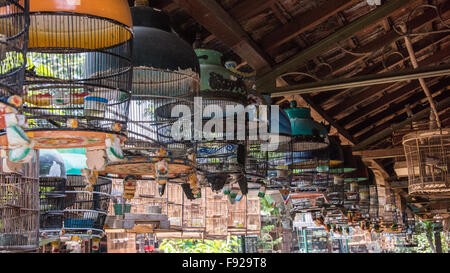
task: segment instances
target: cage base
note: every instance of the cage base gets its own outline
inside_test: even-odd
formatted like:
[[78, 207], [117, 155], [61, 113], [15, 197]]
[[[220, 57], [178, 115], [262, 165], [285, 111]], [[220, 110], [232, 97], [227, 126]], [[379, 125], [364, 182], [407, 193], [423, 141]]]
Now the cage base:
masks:
[[[119, 163], [115, 163], [107, 165], [105, 169], [106, 173], [118, 175], [127, 175], [150, 176], [155, 175], [156, 170], [155, 163], [159, 161], [157, 158], [133, 157], [128, 157], [123, 161]], [[192, 167], [187, 161], [174, 159], [169, 162], [168, 175], [169, 178], [174, 177], [178, 177], [184, 174], [188, 174], [192, 171]]]
[[[61, 149], [84, 148], [92, 148], [96, 147], [101, 148], [105, 148], [105, 140], [112, 133], [93, 131], [69, 130], [48, 130], [46, 131], [26, 131], [27, 136], [34, 142], [34, 149]], [[7, 147], [8, 143], [6, 134], [0, 135], [0, 146]]]

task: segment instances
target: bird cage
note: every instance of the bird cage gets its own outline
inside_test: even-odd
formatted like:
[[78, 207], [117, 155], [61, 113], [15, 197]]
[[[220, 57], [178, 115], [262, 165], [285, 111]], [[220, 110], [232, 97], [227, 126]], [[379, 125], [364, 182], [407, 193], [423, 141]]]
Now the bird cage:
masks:
[[181, 186], [177, 183], [172, 183], [168, 182], [167, 185], [167, 199], [168, 203], [167, 214], [171, 229], [182, 229], [183, 225], [183, 207], [184, 199], [183, 192]]
[[40, 211], [40, 232], [46, 232], [48, 238], [50, 235], [50, 233], [56, 233], [57, 236], [59, 233], [63, 227], [63, 218], [65, 206], [65, 193], [66, 177], [40, 177], [39, 180]]
[[40, 208], [40, 230], [41, 234], [45, 232], [46, 234], [45, 238], [58, 237], [63, 226], [63, 213], [65, 206], [66, 169], [66, 167], [63, 159], [58, 152], [51, 150], [42, 150], [39, 154], [39, 186]]
[[229, 201], [227, 195], [217, 194], [208, 188], [207, 187], [206, 198], [206, 222], [205, 235], [214, 237], [219, 236], [225, 237], [228, 233], [228, 209]]
[[246, 224], [247, 222], [246, 228], [247, 234], [260, 234], [261, 230], [261, 203], [260, 199], [257, 194], [253, 191], [247, 194], [247, 217]]
[[111, 179], [104, 177], [99, 177], [93, 187], [93, 191], [91, 192], [85, 190], [86, 184], [84, 179], [82, 176], [70, 175], [67, 178], [65, 195], [66, 193], [64, 215], [64, 222], [63, 233], [67, 236], [102, 237], [104, 233], [103, 227], [108, 213], [112, 187], [112, 183]]
[[183, 118], [190, 121], [194, 110], [193, 104], [200, 88], [200, 71], [199, 62], [195, 53], [191, 46], [171, 32], [170, 19], [164, 12], [148, 7], [148, 3], [136, 2], [136, 6], [131, 8], [135, 34], [134, 41], [133, 74], [132, 95], [130, 105], [130, 119], [128, 123], [128, 137], [127, 144], [140, 147], [141, 142], [158, 142], [158, 134], [162, 134], [165, 138], [172, 139], [171, 130], [165, 130], [178, 120], [178, 116], [172, 116], [172, 111], [176, 107], [188, 109], [190, 113]]
[[429, 195], [448, 195], [450, 192], [450, 175], [449, 171], [450, 163], [450, 128], [443, 128], [443, 129], [413, 132], [404, 136], [403, 141], [408, 170], [409, 184], [409, 194], [414, 195], [418, 195], [422, 194]]
[[[271, 160], [275, 159], [274, 156], [276, 152], [280, 150], [280, 146], [285, 145], [292, 140], [292, 133], [290, 120], [286, 113], [278, 107], [274, 109], [270, 108], [270, 114], [267, 109], [270, 105], [252, 105], [248, 107], [249, 130], [248, 128], [247, 154], [246, 161], [246, 173], [247, 177], [251, 177], [254, 181], [265, 179], [268, 175], [269, 170], [273, 169], [269, 162], [269, 154], [271, 154]], [[270, 98], [265, 97], [267, 104], [270, 104]], [[271, 117], [265, 117], [263, 113], [267, 113]]]
[[0, 252], [36, 252], [39, 247], [39, 184], [38, 179], [39, 175], [38, 164], [38, 160], [32, 160], [31, 162], [23, 165], [22, 169], [18, 172], [5, 172], [7, 168], [4, 161], [0, 161]]
[[167, 215], [167, 208], [168, 204], [167, 199], [167, 192], [164, 193], [163, 196], [160, 196], [159, 191], [158, 184], [154, 181], [142, 180], [138, 180], [137, 183], [136, 193], [134, 198], [130, 200], [131, 208], [131, 213], [138, 214], [147, 214], [155, 210], [160, 211], [160, 214]]
[[0, 3], [0, 90], [1, 102], [11, 105], [20, 106], [11, 102], [8, 98], [15, 95], [22, 97], [23, 91], [22, 87], [24, 79], [25, 65], [26, 55], [28, 40], [29, 12], [29, 4], [28, 0], [23, 1], [15, 0], [2, 0]]
[[340, 208], [343, 206], [344, 202], [344, 198], [345, 194], [344, 189], [344, 179], [341, 177], [336, 175], [331, 177], [330, 178], [326, 192], [326, 198], [330, 207], [334, 208], [338, 207]]
[[273, 187], [277, 188], [281, 185], [289, 186], [291, 178], [291, 171], [290, 166], [292, 163], [292, 141], [285, 143], [280, 143], [277, 149], [268, 153], [268, 187]]
[[184, 198], [183, 211], [183, 231], [190, 232], [200, 231], [201, 232], [205, 230], [206, 222], [206, 200], [207, 188], [201, 188], [201, 198], [197, 198], [193, 199], [189, 198]]
[[111, 0], [106, 6], [103, 0], [85, 1], [66, 1], [62, 4], [51, 0], [30, 0], [30, 21], [28, 51], [28, 68], [26, 73], [23, 111], [28, 120], [27, 134], [31, 137], [35, 149], [105, 147], [105, 140], [110, 134], [117, 137], [125, 137], [131, 86], [132, 72], [131, 64], [133, 32], [128, 2], [124, 0]]
[[285, 110], [291, 121], [292, 130], [292, 134], [294, 138], [293, 143], [293, 152], [299, 152], [317, 150], [323, 149], [328, 147], [330, 143], [328, 135], [328, 130], [324, 125], [314, 121], [311, 117], [311, 110], [308, 108], [298, 108], [296, 101], [291, 101], [291, 108]]

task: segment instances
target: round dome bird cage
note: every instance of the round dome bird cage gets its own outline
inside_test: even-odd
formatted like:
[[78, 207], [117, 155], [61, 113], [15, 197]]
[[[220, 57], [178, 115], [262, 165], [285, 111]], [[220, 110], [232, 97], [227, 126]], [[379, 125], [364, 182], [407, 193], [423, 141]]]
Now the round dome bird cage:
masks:
[[319, 123], [315, 121], [311, 118], [311, 110], [308, 108], [302, 108], [297, 107], [296, 101], [291, 101], [291, 108], [285, 110], [291, 121], [292, 129], [292, 134], [294, 138], [293, 151], [295, 152], [299, 152], [317, 150], [326, 148], [329, 146], [330, 142], [328, 135], [328, 130], [324, 125]]
[[4, 159], [0, 163], [0, 252], [37, 252], [39, 248], [39, 185], [38, 181], [39, 177], [38, 161], [36, 160], [24, 164], [20, 171], [16, 172], [9, 172]]
[[[146, 3], [136, 2], [135, 7], [131, 8], [135, 34], [134, 45], [132, 95], [130, 105], [128, 127], [128, 138], [124, 147], [125, 158], [119, 162], [109, 163], [106, 168], [107, 173], [123, 176], [136, 175], [142, 180], [158, 180], [158, 167], [161, 161], [167, 162], [168, 174], [164, 175], [165, 181], [187, 176], [193, 172], [195, 161], [187, 159], [187, 146], [182, 143], [184, 135], [173, 135], [171, 129], [174, 124], [191, 120], [194, 98], [198, 93], [200, 86], [199, 75], [200, 71], [198, 59], [192, 47], [176, 36], [171, 30], [169, 17], [161, 11], [156, 10], [150, 7]], [[187, 110], [186, 116], [179, 118], [175, 112], [178, 108], [182, 111]], [[160, 194], [164, 194], [165, 184], [160, 184]], [[161, 148], [165, 150], [166, 154], [158, 154]]]
[[[30, 21], [28, 51], [28, 68], [26, 72], [24, 102], [22, 110], [27, 119], [28, 125], [26, 132], [34, 144], [34, 149], [105, 147], [105, 140], [111, 136], [124, 138], [128, 114], [132, 74], [131, 62], [133, 33], [131, 17], [127, 0], [110, 0], [107, 5], [102, 0], [85, 1], [30, 0]], [[4, 147], [5, 141], [4, 136], [1, 140]]]
[[409, 182], [409, 194], [414, 195], [444, 195], [448, 196], [450, 192], [450, 175], [449, 171], [450, 163], [450, 128], [442, 128], [442, 129], [423, 131], [419, 131], [405, 135], [403, 139], [403, 145], [407, 162]]
[[63, 213], [65, 206], [66, 169], [62, 158], [56, 152], [49, 150], [44, 150], [40, 152], [39, 159], [39, 187], [40, 209], [40, 234], [46, 233], [46, 238], [55, 237], [59, 237], [61, 231], [63, 227]]
[[[215, 174], [224, 174], [245, 175], [245, 164], [246, 150], [247, 146], [245, 129], [247, 124], [245, 112], [245, 107], [247, 103], [247, 88], [243, 79], [239, 76], [226, 69], [222, 64], [222, 54], [218, 51], [206, 49], [194, 49], [200, 62], [201, 76], [200, 99], [197, 101], [202, 104], [198, 106], [202, 111], [197, 114], [197, 121], [194, 117], [194, 139], [197, 145], [197, 165], [199, 170], [209, 176], [214, 176], [215, 183], [219, 178]], [[227, 113], [227, 106], [236, 106], [234, 113]], [[228, 128], [232, 121], [233, 127]], [[244, 130], [241, 125], [245, 125]]]
[[86, 182], [82, 176], [70, 175], [67, 178], [65, 195], [66, 195], [65, 201], [63, 233], [65, 236], [94, 237], [101, 238], [104, 233], [103, 227], [107, 216], [110, 200], [110, 195], [112, 187], [112, 183], [111, 179], [104, 177], [98, 177], [98, 178], [93, 186], [93, 191], [86, 191]]
[[[128, 123], [128, 145], [139, 145], [142, 141], [154, 143], [160, 141], [158, 134], [162, 135], [163, 144], [182, 136], [172, 135], [172, 125], [177, 122], [190, 121], [194, 113], [194, 97], [198, 96], [200, 88], [200, 65], [196, 54], [191, 46], [171, 32], [170, 20], [167, 14], [138, 2], [131, 9], [135, 33], [134, 42], [132, 95], [130, 105], [130, 119]], [[187, 111], [184, 116], [180, 117], [181, 111]], [[191, 140], [188, 134], [184, 140]]]
[[[274, 160], [275, 155], [283, 146], [288, 144], [292, 138], [291, 126], [289, 118], [284, 111], [279, 108], [267, 110], [269, 106], [265, 104], [262, 108], [258, 105], [249, 106], [249, 125], [247, 146], [246, 169], [246, 174], [247, 178], [254, 182], [266, 179], [269, 174], [269, 171], [274, 169], [269, 159]], [[267, 119], [258, 113], [271, 111], [268, 115]], [[266, 99], [268, 103], [271, 100]], [[260, 135], [258, 137], [258, 130]], [[264, 127], [266, 132], [264, 132]]]
[[[23, 90], [22, 86], [24, 81], [25, 66], [28, 37], [29, 15], [29, 4], [28, 0], [23, 1], [15, 0], [2, 0], [0, 3], [0, 101], [2, 105], [3, 114], [5, 114], [4, 109], [7, 105], [15, 107], [21, 106], [9, 98], [15, 95], [22, 98]], [[1, 127], [4, 129], [4, 123]]]

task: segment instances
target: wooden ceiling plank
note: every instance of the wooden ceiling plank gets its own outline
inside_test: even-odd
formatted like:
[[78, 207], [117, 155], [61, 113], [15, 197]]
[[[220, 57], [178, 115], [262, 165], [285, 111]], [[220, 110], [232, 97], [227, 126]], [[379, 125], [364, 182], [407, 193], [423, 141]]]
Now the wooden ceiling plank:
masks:
[[[396, 113], [400, 111], [405, 111], [405, 105], [410, 105], [425, 98], [425, 93], [419, 92], [415, 94], [400, 102], [393, 104], [385, 110], [377, 114], [366, 119], [362, 122], [348, 129], [351, 134], [354, 135], [363, 130], [369, 126], [383, 120], [388, 116]], [[430, 88], [432, 93], [434, 94], [448, 87], [448, 78], [447, 80], [439, 82], [431, 87]]]
[[361, 156], [366, 159], [380, 159], [391, 158], [400, 157], [404, 156], [404, 151], [403, 147], [394, 147], [396, 148], [382, 149], [372, 150], [368, 150], [354, 151], [353, 154], [356, 155]]
[[[412, 122], [420, 120], [428, 117], [430, 113], [430, 109], [428, 107], [424, 107], [424, 109], [418, 112], [411, 117], [407, 118], [402, 121], [397, 123], [395, 122], [387, 122], [385, 128], [375, 133], [370, 133], [368, 137], [363, 137], [364, 140], [358, 143], [353, 149], [354, 151], [362, 150], [379, 140], [389, 136], [395, 131], [403, 128]], [[450, 96], [441, 100], [437, 105], [438, 109], [442, 109], [448, 107], [450, 104]]]
[[[335, 117], [342, 109], [346, 109], [361, 103], [384, 91], [392, 86], [389, 82], [386, 84], [380, 85], [372, 87], [348, 100], [344, 100], [343, 102], [338, 104], [327, 110], [330, 116]], [[428, 66], [446, 59], [448, 57], [448, 53], [446, 50], [442, 50], [418, 63], [422, 66]]]
[[357, 32], [365, 28], [382, 20], [393, 12], [411, 3], [409, 0], [391, 0], [377, 8], [368, 14], [363, 16], [344, 27], [338, 30], [324, 39], [320, 41], [279, 65], [273, 68], [270, 72], [263, 74], [259, 73], [257, 81], [257, 86], [260, 88], [274, 88], [276, 78], [288, 72], [294, 71], [303, 65], [308, 61], [321, 54], [326, 50], [335, 45], [336, 43], [351, 37]]
[[329, 19], [329, 17], [336, 15], [337, 13], [346, 9], [360, 2], [360, 0], [337, 0], [335, 1], [327, 2], [323, 5], [315, 9], [296, 16], [292, 21], [266, 36], [260, 41], [263, 49], [269, 51], [293, 39], [302, 33], [313, 28]]
[[227, 12], [238, 21], [241, 21], [252, 17], [271, 7], [271, 5], [277, 1], [279, 0], [267, 0], [263, 1], [259, 0], [244, 0], [246, 1], [241, 1]]

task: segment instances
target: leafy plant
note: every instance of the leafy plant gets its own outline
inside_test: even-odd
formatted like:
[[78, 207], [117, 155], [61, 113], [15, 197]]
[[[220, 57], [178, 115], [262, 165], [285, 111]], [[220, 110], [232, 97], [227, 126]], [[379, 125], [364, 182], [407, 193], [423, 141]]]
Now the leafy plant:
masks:
[[164, 251], [166, 253], [236, 253], [239, 245], [239, 241], [237, 237], [233, 236], [227, 240], [205, 240], [187, 239], [165, 240], [160, 244], [159, 249]]

